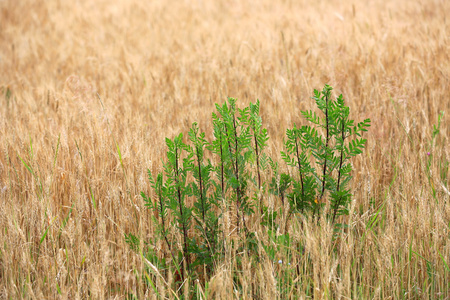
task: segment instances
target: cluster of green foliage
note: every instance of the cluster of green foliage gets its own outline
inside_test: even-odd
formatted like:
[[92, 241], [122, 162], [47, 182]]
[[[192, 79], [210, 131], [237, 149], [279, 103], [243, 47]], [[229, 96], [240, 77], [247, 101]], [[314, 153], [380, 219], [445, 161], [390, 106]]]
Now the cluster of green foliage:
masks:
[[[360, 136], [370, 125], [370, 118], [354, 125], [354, 120], [349, 120], [349, 107], [345, 106], [345, 102], [341, 94], [335, 101], [331, 97], [332, 88], [326, 84], [322, 92], [315, 90], [313, 98], [324, 117], [320, 118], [314, 111], [302, 111], [301, 113], [307, 121], [311, 122], [314, 126], [304, 126], [287, 130], [286, 152], [281, 152], [282, 159], [289, 165], [299, 170], [297, 179], [284, 176], [283, 181], [284, 187], [292, 184], [292, 192], [287, 195], [293, 209], [302, 212], [309, 210], [315, 215], [326, 205], [324, 197], [328, 191], [332, 214], [331, 219], [335, 221], [336, 215], [348, 215], [348, 205], [351, 199], [351, 193], [347, 185], [351, 179], [352, 166], [349, 159], [361, 153], [367, 140]], [[310, 155], [314, 157], [314, 164], [311, 163]], [[325, 133], [322, 136], [319, 130]]]
[[[314, 99], [323, 116], [319, 116], [313, 111], [301, 111], [302, 115], [313, 126], [294, 126], [286, 131], [285, 150], [281, 152], [282, 160], [295, 171], [281, 174], [279, 164], [265, 153], [268, 144], [269, 136], [262, 123], [259, 100], [242, 109], [236, 108], [236, 99], [230, 98], [221, 106], [216, 104], [217, 112], [212, 114], [214, 139], [207, 142], [204, 132], [200, 132], [197, 123], [193, 124], [188, 134], [188, 143], [184, 142], [182, 133], [172, 139], [166, 138], [167, 156], [163, 166], [164, 171], [157, 174], [148, 173], [154, 196], [141, 195], [153, 214], [153, 221], [157, 226], [157, 234], [153, 241], [147, 241], [143, 250], [138, 237], [131, 234], [126, 234], [126, 240], [132, 248], [141, 253], [160, 270], [171, 270], [179, 276], [179, 281], [183, 283], [187, 279], [199, 279], [206, 280], [205, 275], [210, 277], [225, 254], [225, 241], [221, 219], [226, 211], [233, 207], [236, 214], [233, 222], [239, 235], [250, 252], [253, 237], [247, 226], [249, 217], [256, 212], [260, 213], [262, 226], [266, 226], [271, 243], [262, 246], [272, 260], [281, 246], [286, 250], [290, 243], [289, 234], [275, 235], [280, 214], [287, 218], [300, 214], [312, 219], [320, 217], [328, 201], [330, 208], [325, 218], [334, 224], [338, 216], [348, 215], [352, 194], [348, 186], [352, 172], [351, 158], [361, 153], [366, 141], [360, 136], [370, 125], [370, 118], [356, 124], [349, 117], [349, 110], [342, 96], [332, 99], [330, 86], [326, 85], [322, 91], [314, 91]], [[264, 204], [266, 197], [279, 198], [282, 204], [278, 211], [274, 211]], [[156, 253], [154, 246], [158, 240], [165, 244], [162, 253]]]

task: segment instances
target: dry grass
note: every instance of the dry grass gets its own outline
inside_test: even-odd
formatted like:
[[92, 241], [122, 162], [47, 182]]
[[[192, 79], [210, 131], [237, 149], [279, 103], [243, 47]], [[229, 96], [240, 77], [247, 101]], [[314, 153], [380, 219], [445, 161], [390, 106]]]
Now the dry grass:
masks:
[[[354, 119], [372, 118], [366, 151], [354, 163], [354, 202], [347, 222], [351, 227], [333, 244], [329, 225], [316, 226], [299, 220], [289, 227], [290, 236], [306, 245], [305, 254], [292, 258], [291, 264], [300, 266], [293, 276], [291, 298], [432, 299], [449, 299], [450, 275], [450, 219], [449, 169], [450, 57], [449, 1], [313, 1], [260, 1], [257, 6], [251, 1], [109, 1], [7, 0], [0, 3], [0, 299], [27, 298], [125, 298], [129, 292], [140, 299], [158, 297], [140, 278], [145, 262], [124, 242], [124, 233], [130, 232], [149, 238], [155, 230], [140, 195], [140, 191], [150, 192], [146, 169], [159, 170], [165, 151], [164, 138], [187, 131], [193, 121], [198, 121], [201, 129], [211, 135], [211, 111], [228, 96], [238, 98], [243, 105], [260, 98], [263, 118], [271, 137], [270, 154], [278, 160], [285, 130], [294, 122], [301, 123], [300, 110], [312, 108], [311, 93], [327, 82], [346, 97]], [[209, 281], [210, 298], [251, 298], [257, 286], [261, 298], [273, 299], [284, 297], [277, 288], [277, 280], [284, 271], [267, 259], [261, 249], [262, 264], [251, 270], [248, 256], [242, 258], [244, 269], [237, 273], [233, 256], [227, 258]], [[431, 176], [436, 193], [435, 199], [425, 166], [432, 128], [441, 109], [446, 112], [432, 155]], [[171, 299], [175, 297], [160, 279], [158, 291]], [[267, 233], [255, 223], [253, 227], [261, 240], [267, 240]], [[233, 276], [242, 284], [239, 292], [233, 288]], [[123, 161], [122, 168], [115, 142], [119, 145]], [[97, 97], [98, 92], [103, 99], [104, 111]]]

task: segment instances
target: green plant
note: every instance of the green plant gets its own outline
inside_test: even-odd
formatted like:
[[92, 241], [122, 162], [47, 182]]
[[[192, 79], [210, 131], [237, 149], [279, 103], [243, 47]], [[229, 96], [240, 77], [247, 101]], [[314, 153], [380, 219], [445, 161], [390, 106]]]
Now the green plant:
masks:
[[348, 184], [351, 179], [352, 166], [349, 159], [361, 153], [367, 140], [361, 137], [361, 133], [366, 131], [370, 124], [370, 119], [366, 119], [362, 122], [355, 124], [354, 120], [349, 120], [349, 107], [345, 105], [345, 101], [342, 95], [333, 100], [331, 96], [332, 87], [326, 84], [322, 91], [315, 90], [313, 98], [318, 108], [325, 116], [321, 117], [311, 110], [301, 112], [307, 121], [311, 122], [314, 126], [304, 126], [287, 130], [287, 140], [285, 144], [287, 151], [282, 153], [283, 160], [290, 166], [298, 168], [298, 178], [293, 180], [293, 190], [288, 197], [291, 202], [291, 207], [302, 212], [306, 210], [312, 210], [314, 215], [318, 214], [319, 210], [325, 206], [327, 195], [329, 199], [331, 210], [330, 218], [333, 223], [338, 215], [348, 215], [348, 205], [351, 199], [351, 194]]
[[[292, 175], [281, 173], [279, 164], [265, 154], [269, 138], [267, 131], [262, 124], [259, 101], [242, 109], [236, 108], [236, 99], [230, 98], [221, 106], [216, 104], [217, 113], [212, 114], [214, 139], [208, 143], [205, 133], [200, 131], [197, 123], [193, 123], [188, 135], [189, 144], [184, 143], [182, 133], [172, 139], [166, 138], [167, 153], [163, 171], [154, 176], [149, 169], [148, 174], [154, 196], [141, 193], [146, 204], [152, 211], [157, 234], [153, 241], [145, 243], [146, 251], [141, 251], [139, 238], [129, 234], [125, 236], [132, 249], [141, 253], [153, 265], [166, 269], [172, 269], [184, 281], [188, 279], [200, 279], [205, 284], [225, 255], [225, 244], [229, 238], [225, 236], [221, 220], [225, 212], [234, 207], [236, 215], [234, 220], [238, 237], [242, 240], [235, 249], [237, 265], [242, 267], [239, 252], [246, 251], [255, 261], [259, 261], [257, 253], [258, 242], [246, 223], [247, 217], [254, 216], [254, 206], [259, 208], [261, 224], [267, 228], [268, 244], [260, 244], [272, 262], [279, 255], [286, 258], [291, 258], [293, 249], [286, 229], [284, 234], [278, 234], [280, 227], [279, 216], [283, 216], [287, 222], [292, 215], [297, 213], [319, 215], [328, 198], [331, 209], [327, 217], [333, 224], [337, 216], [347, 214], [351, 195], [348, 185], [351, 178], [350, 158], [361, 153], [366, 141], [360, 136], [370, 125], [369, 119], [355, 125], [354, 121], [349, 119], [349, 110], [341, 94], [335, 101], [331, 97], [332, 88], [326, 84], [322, 92], [315, 90], [313, 99], [325, 117], [320, 117], [313, 111], [301, 111], [302, 115], [314, 126], [294, 126], [286, 131], [285, 151], [281, 152], [282, 159], [288, 166], [297, 169]], [[266, 191], [280, 199], [282, 206], [277, 209], [264, 206], [263, 201]], [[159, 241], [166, 245], [160, 256], [153, 250], [152, 243]], [[267, 189], [264, 175], [268, 170], [268, 164], [272, 172], [272, 177]], [[294, 279], [283, 272], [283, 286]], [[289, 204], [287, 212], [283, 210], [287, 200]], [[146, 281], [153, 286], [154, 278]], [[192, 293], [200, 293], [198, 289], [192, 289]], [[295, 247], [303, 247], [297, 243]]]
[[[220, 177], [223, 195], [229, 187], [234, 191], [230, 198], [236, 203], [236, 221], [238, 233], [242, 227], [247, 231], [245, 219], [245, 214], [249, 214], [253, 213], [252, 206], [250, 202], [247, 193], [248, 180], [250, 175], [246, 167], [249, 164], [252, 153], [251, 143], [252, 137], [250, 128], [247, 123], [249, 111], [248, 107], [242, 110], [236, 108], [236, 99], [232, 98], [228, 98], [228, 102], [220, 106], [216, 104], [217, 114], [213, 113], [214, 133], [216, 141], [211, 144], [211, 150], [215, 153], [220, 153]], [[239, 112], [239, 117], [236, 113]]]
[[266, 171], [268, 162], [268, 157], [264, 151], [267, 145], [269, 138], [266, 128], [263, 128], [262, 119], [260, 116], [260, 102], [259, 100], [254, 104], [250, 103], [249, 108], [249, 112], [248, 116], [247, 123], [251, 130], [253, 141], [254, 158], [256, 162], [256, 175], [257, 191], [254, 196], [254, 200], [258, 203], [261, 214], [263, 214], [264, 207], [261, 194], [264, 194], [265, 185], [261, 177], [261, 172]]
[[191, 183], [192, 188], [191, 193], [195, 200], [193, 207], [193, 216], [197, 225], [195, 227], [200, 234], [200, 241], [194, 241], [192, 244], [194, 248], [193, 252], [197, 257], [194, 266], [205, 264], [210, 272], [213, 268], [214, 259], [220, 254], [217, 251], [220, 241], [218, 237], [220, 232], [219, 223], [219, 217], [216, 213], [218, 206], [219, 194], [215, 193], [211, 193], [211, 189], [215, 186], [217, 187], [216, 183], [211, 178], [211, 174], [213, 167], [210, 160], [205, 162], [205, 155], [204, 151], [208, 143], [205, 138], [205, 132], [199, 133], [198, 123], [193, 123], [189, 134], [189, 138], [193, 146], [189, 148], [190, 156], [194, 157], [191, 168], [193, 176], [195, 180]]

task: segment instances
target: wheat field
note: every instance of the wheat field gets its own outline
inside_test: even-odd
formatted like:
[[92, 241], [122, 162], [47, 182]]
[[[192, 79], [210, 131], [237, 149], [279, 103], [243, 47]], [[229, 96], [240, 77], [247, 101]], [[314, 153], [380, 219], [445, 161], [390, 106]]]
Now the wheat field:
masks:
[[[450, 185], [449, 174], [450, 96], [450, 1], [434, 1], [333, 1], [153, 1], [119, 0], [114, 1], [2, 0], [0, 7], [0, 299], [186, 299], [194, 297], [189, 288], [196, 288], [203, 299], [450, 299]], [[312, 90], [322, 88], [326, 82], [334, 87], [334, 95], [343, 94], [354, 120], [372, 119], [372, 126], [365, 135], [368, 140], [365, 152], [353, 161], [352, 200], [349, 216], [340, 220], [350, 226], [337, 240], [332, 239], [332, 227], [323, 220], [318, 225], [297, 217], [287, 229], [293, 239], [305, 245], [305, 252], [291, 258], [290, 264], [298, 266], [288, 293], [281, 293], [277, 284], [284, 267], [269, 260], [260, 248], [261, 262], [255, 267], [245, 253], [240, 259], [243, 267], [237, 268], [236, 257], [230, 256], [220, 263], [212, 276], [202, 281], [187, 282], [179, 289], [170, 273], [164, 278], [156, 276], [155, 289], [144, 281], [146, 261], [125, 242], [124, 235], [130, 232], [147, 240], [154, 236], [155, 228], [140, 193], [152, 194], [146, 170], [160, 171], [166, 150], [164, 139], [188, 130], [194, 121], [212, 138], [211, 113], [229, 97], [237, 98], [239, 107], [260, 99], [262, 120], [270, 136], [268, 154], [279, 162], [286, 129], [304, 122], [299, 110], [313, 109]], [[258, 223], [258, 213], [249, 225], [261, 241], [267, 241], [267, 231]], [[440, 111], [444, 111], [439, 134], [431, 145], [433, 125], [437, 125]], [[279, 200], [268, 198], [265, 204], [280, 207]]]

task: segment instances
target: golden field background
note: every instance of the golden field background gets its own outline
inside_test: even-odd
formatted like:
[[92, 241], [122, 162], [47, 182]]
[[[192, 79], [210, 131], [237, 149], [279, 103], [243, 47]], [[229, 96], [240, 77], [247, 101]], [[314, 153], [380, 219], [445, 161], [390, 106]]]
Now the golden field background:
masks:
[[[449, 173], [450, 53], [449, 1], [159, 1], [59, 1], [5, 0], [0, 5], [0, 298], [123, 299], [130, 293], [140, 299], [158, 297], [140, 279], [145, 263], [124, 241], [124, 233], [140, 234], [144, 238], [153, 236], [154, 228], [139, 192], [151, 193], [146, 170], [158, 171], [165, 154], [164, 138], [187, 132], [194, 120], [211, 137], [211, 116], [215, 103], [223, 103], [228, 96], [237, 98], [241, 107], [260, 98], [263, 121], [271, 136], [269, 154], [279, 161], [285, 132], [293, 123], [304, 124], [299, 110], [313, 109], [312, 92], [327, 83], [334, 87], [335, 96], [342, 93], [350, 107], [351, 117], [359, 121], [370, 117], [373, 125], [365, 136], [368, 140], [365, 152], [354, 161], [353, 200], [351, 215], [343, 221], [350, 225], [349, 232], [343, 234], [338, 257], [332, 253], [330, 226], [292, 225], [289, 232], [304, 244], [314, 263], [299, 274], [298, 283], [311, 278], [315, 288], [297, 285], [291, 294], [291, 298], [430, 299], [450, 299], [450, 213]], [[252, 286], [259, 286], [263, 292], [261, 298], [274, 299], [282, 297], [276, 289], [277, 268], [268, 259], [257, 270], [245, 269], [239, 275], [244, 290], [237, 292], [233, 287], [233, 259], [229, 259], [210, 280], [210, 298], [252, 298]], [[430, 149], [431, 132], [440, 111], [446, 111], [435, 147]], [[431, 180], [426, 177], [427, 152], [432, 153]], [[268, 234], [255, 221], [252, 227], [264, 241]], [[168, 298], [176, 298], [161, 282], [157, 289]], [[123, 161], [122, 169], [115, 141], [119, 146]], [[295, 264], [307, 264], [302, 255]]]

